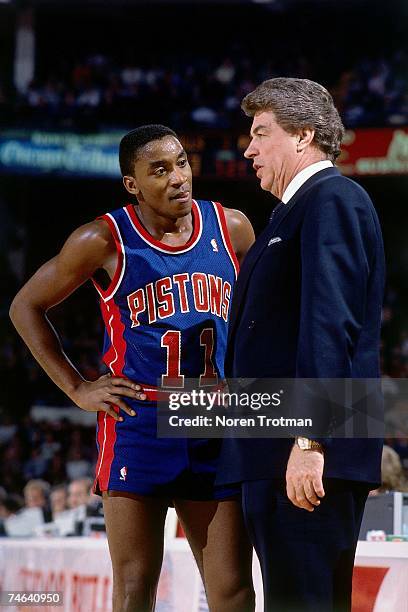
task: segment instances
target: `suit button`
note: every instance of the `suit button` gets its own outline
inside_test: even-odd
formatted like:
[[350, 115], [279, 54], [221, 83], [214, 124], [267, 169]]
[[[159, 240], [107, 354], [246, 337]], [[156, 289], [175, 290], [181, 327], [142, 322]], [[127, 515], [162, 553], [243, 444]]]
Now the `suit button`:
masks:
[[253, 329], [255, 326], [255, 321], [253, 320], [251, 320], [248, 326], [248, 329]]

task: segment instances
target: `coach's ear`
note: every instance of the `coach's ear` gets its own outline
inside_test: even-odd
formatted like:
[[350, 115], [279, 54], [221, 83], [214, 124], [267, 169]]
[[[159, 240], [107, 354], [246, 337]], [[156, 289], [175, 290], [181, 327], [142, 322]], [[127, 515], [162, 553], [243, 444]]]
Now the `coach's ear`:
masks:
[[299, 130], [296, 137], [296, 151], [299, 153], [303, 153], [308, 146], [311, 145], [315, 134], [315, 130], [308, 127], [306, 127]]
[[136, 196], [137, 199], [140, 199], [142, 194], [141, 191], [138, 186], [137, 182], [135, 178], [131, 176], [127, 175], [123, 176], [123, 184], [126, 190], [130, 193]]

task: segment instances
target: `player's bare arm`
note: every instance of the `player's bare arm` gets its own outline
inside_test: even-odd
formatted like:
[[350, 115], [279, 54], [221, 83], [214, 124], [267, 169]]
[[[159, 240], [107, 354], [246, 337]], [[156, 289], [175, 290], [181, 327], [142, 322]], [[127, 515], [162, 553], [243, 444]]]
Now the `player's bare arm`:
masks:
[[146, 396], [140, 394], [141, 387], [128, 379], [105, 375], [94, 381], [86, 381], [64, 353], [58, 337], [47, 316], [48, 310], [63, 301], [94, 274], [99, 269], [103, 268], [112, 278], [116, 264], [116, 248], [110, 231], [105, 221], [93, 221], [75, 230], [68, 238], [59, 254], [44, 264], [22, 288], [16, 296], [10, 308], [10, 316], [14, 325], [35, 358], [57, 386], [78, 406], [87, 411], [105, 411], [117, 420], [122, 420], [121, 416], [114, 411], [113, 405], [117, 406], [132, 417], [134, 413], [120, 397], [144, 399]]
[[255, 236], [253, 228], [247, 217], [239, 210], [224, 208], [227, 225], [233, 248], [239, 262], [241, 264], [245, 256], [249, 249], [255, 241]]

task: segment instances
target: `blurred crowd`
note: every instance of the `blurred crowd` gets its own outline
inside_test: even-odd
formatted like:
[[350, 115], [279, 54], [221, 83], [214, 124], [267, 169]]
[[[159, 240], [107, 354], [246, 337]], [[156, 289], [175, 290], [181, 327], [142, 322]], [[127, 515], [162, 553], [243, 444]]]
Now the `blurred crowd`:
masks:
[[35, 536], [70, 536], [89, 535], [93, 531], [104, 531], [102, 503], [100, 497], [93, 494], [92, 489], [92, 480], [87, 477], [73, 479], [67, 484], [59, 484], [52, 486], [46, 479], [34, 478], [28, 480], [23, 489], [23, 495], [16, 493], [8, 493], [4, 488], [0, 488], [0, 536], [24, 537]]
[[408, 335], [408, 328], [406, 320], [406, 308], [401, 299], [401, 293], [395, 286], [389, 285], [386, 289], [382, 313], [381, 371], [382, 369], [385, 409], [386, 443], [397, 452], [402, 462], [403, 467], [408, 475]]
[[408, 378], [408, 331], [405, 308], [405, 304], [402, 300], [401, 289], [390, 283], [386, 287], [382, 311], [382, 330], [381, 353], [381, 369], [383, 376], [395, 378]]
[[32, 479], [44, 479], [52, 486], [63, 484], [79, 478], [92, 477], [96, 456], [95, 433], [94, 428], [75, 424], [66, 419], [56, 419], [52, 421], [36, 421], [28, 413], [18, 421], [9, 417], [4, 419], [0, 428], [0, 482], [8, 493], [21, 493], [26, 483]]
[[[271, 51], [271, 57], [278, 57], [279, 61], [264, 58], [260, 61], [236, 48], [232, 53], [217, 60], [208, 56], [166, 56], [159, 64], [132, 59], [120, 64], [110, 56], [98, 52], [70, 63], [65, 60], [55, 61], [52, 71], [39, 73], [24, 93], [7, 95], [0, 90], [0, 105], [8, 111], [9, 118], [17, 120], [20, 124], [46, 128], [94, 130], [111, 126], [158, 122], [168, 124], [177, 130], [187, 130], [196, 128], [239, 129], [245, 124], [240, 105], [242, 98], [262, 80], [282, 75], [320, 80], [321, 76], [313, 67], [316, 63], [300, 53], [295, 57], [284, 50]], [[347, 68], [333, 69], [335, 76], [330, 83], [324, 83], [331, 91], [347, 127], [364, 126], [395, 126], [407, 124], [408, 118], [408, 55], [401, 50], [377, 57], [363, 57]]]

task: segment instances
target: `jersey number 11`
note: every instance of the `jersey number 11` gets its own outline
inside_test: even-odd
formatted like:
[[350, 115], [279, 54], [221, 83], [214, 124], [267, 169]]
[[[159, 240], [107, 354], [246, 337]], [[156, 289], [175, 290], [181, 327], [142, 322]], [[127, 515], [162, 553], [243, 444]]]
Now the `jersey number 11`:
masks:
[[[184, 374], [181, 374], [180, 368], [181, 356], [181, 331], [175, 330], [169, 330], [161, 337], [161, 347], [167, 348], [167, 364], [166, 373], [162, 375], [162, 387], [180, 388], [184, 388]], [[213, 363], [214, 339], [214, 330], [211, 328], [204, 328], [200, 335], [200, 346], [204, 347], [204, 368], [199, 378], [199, 386], [205, 386], [218, 383], [218, 376]]]

